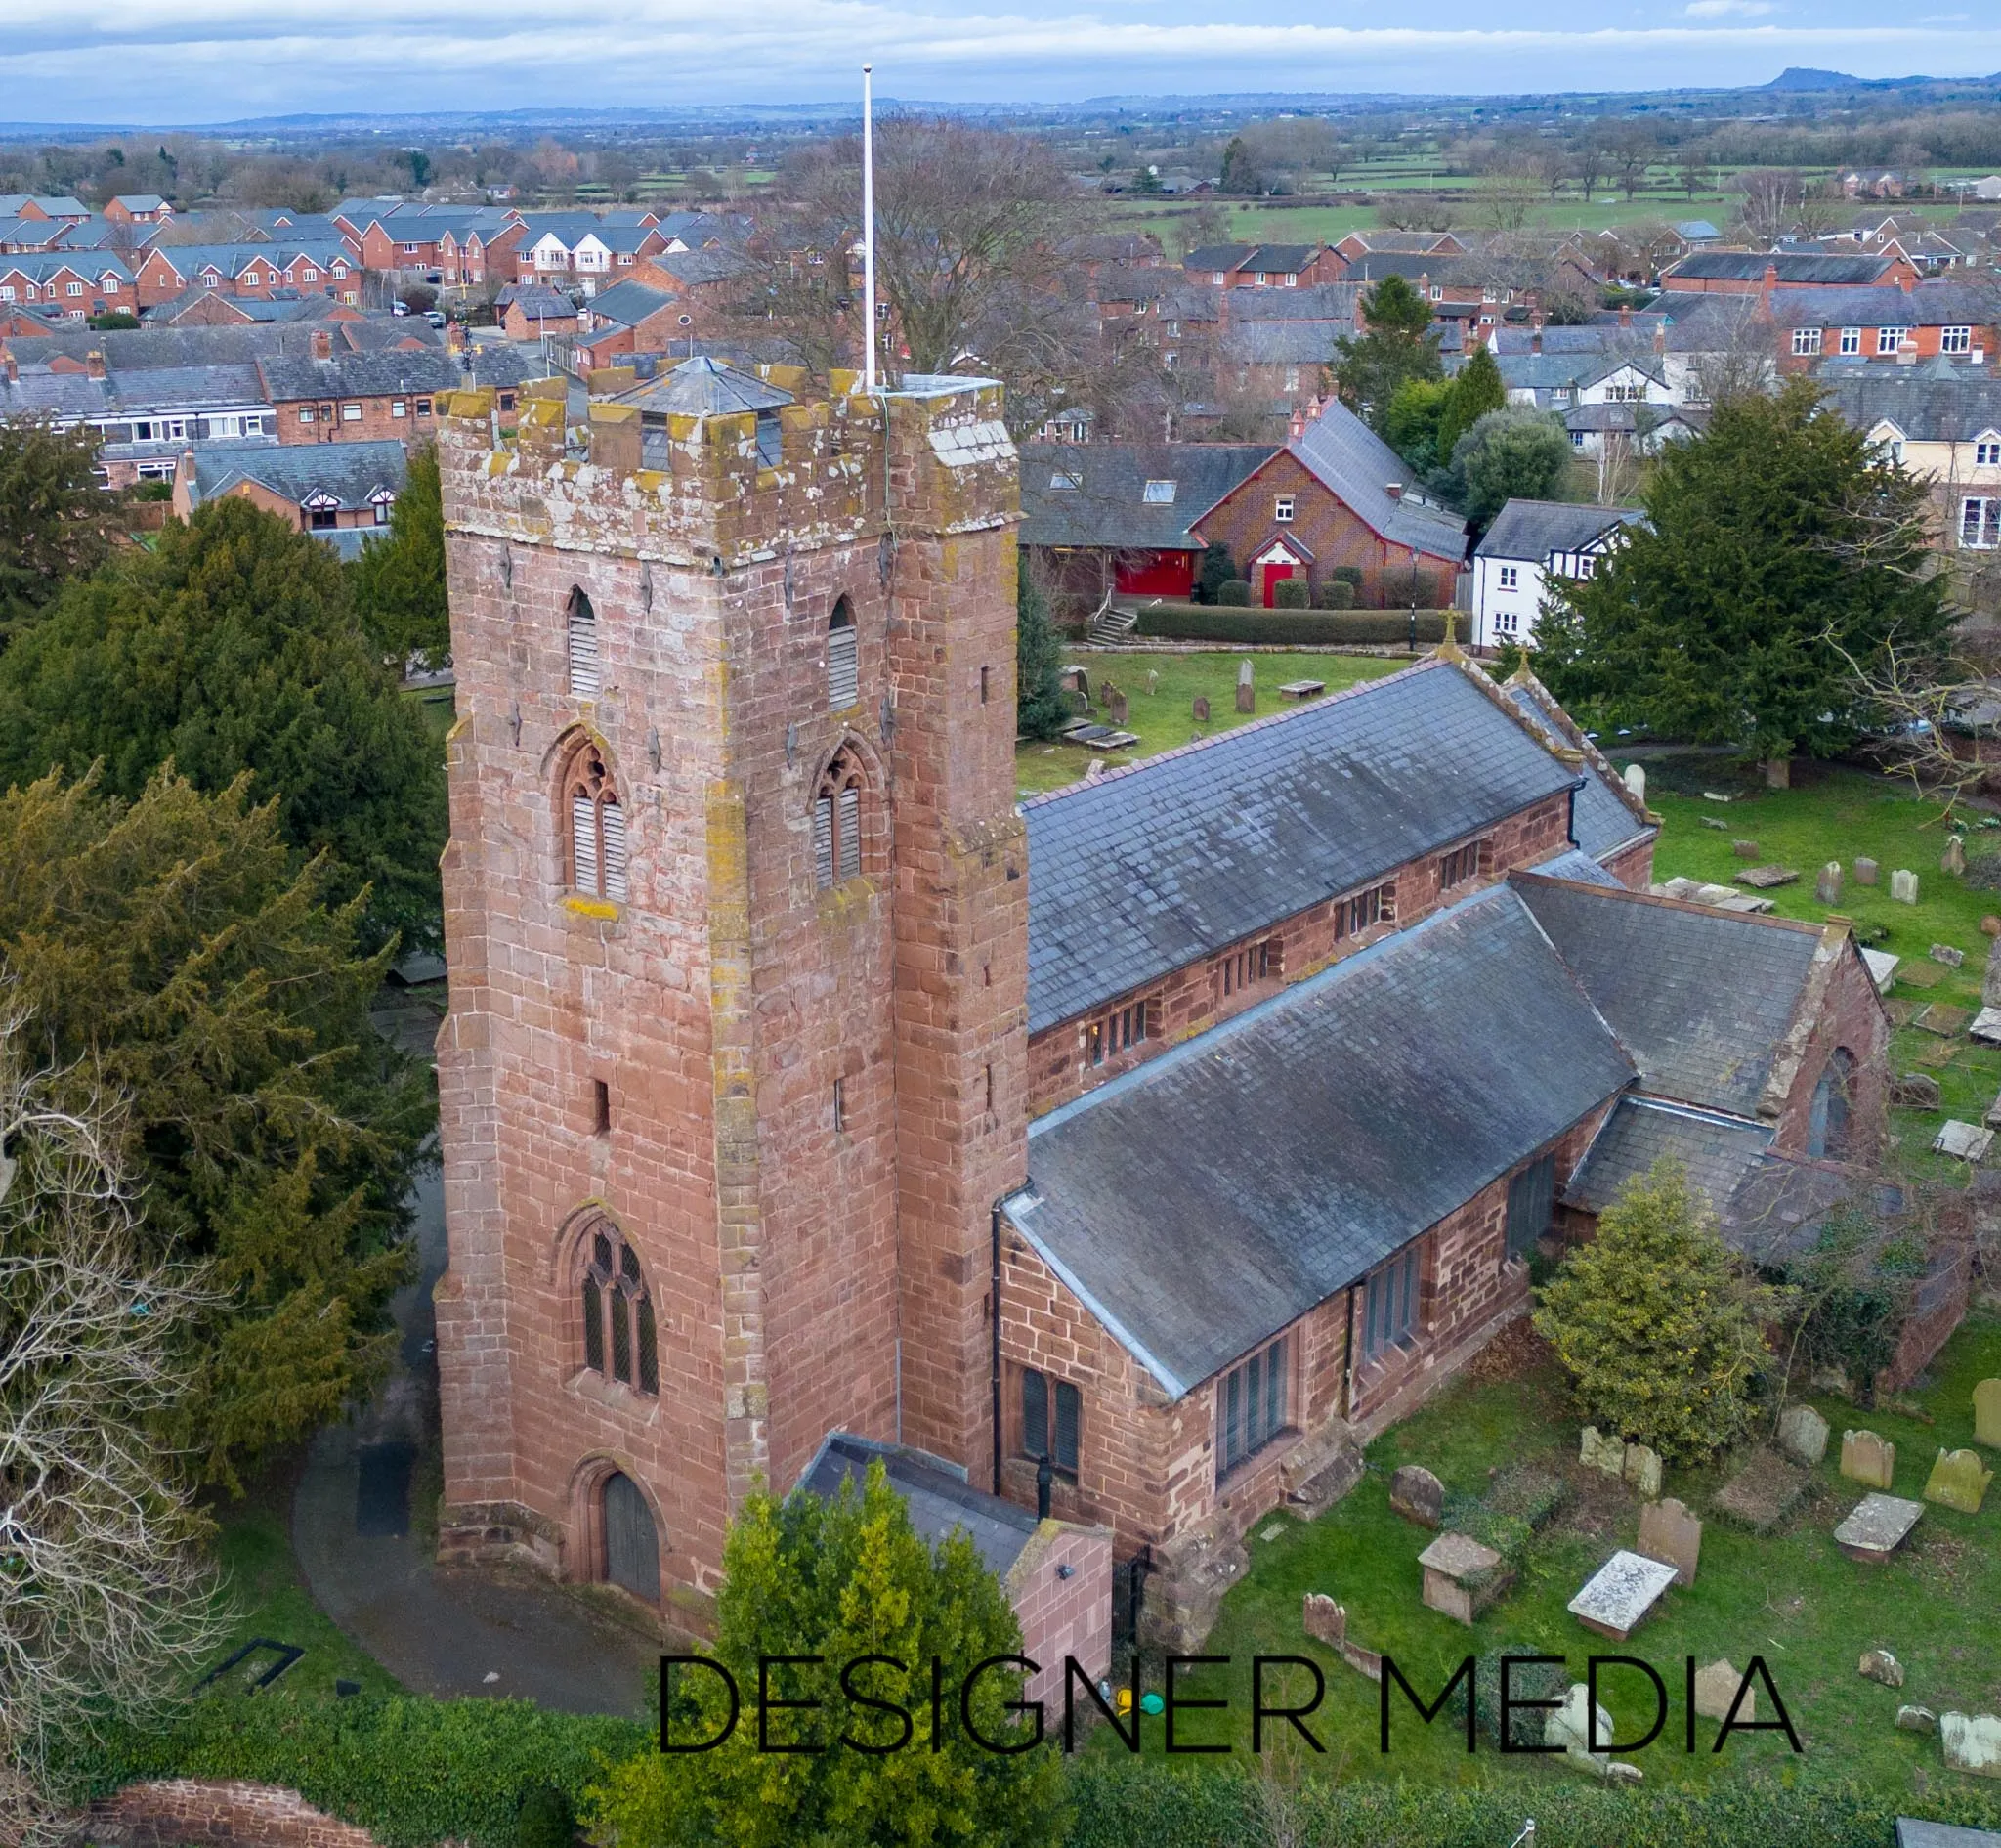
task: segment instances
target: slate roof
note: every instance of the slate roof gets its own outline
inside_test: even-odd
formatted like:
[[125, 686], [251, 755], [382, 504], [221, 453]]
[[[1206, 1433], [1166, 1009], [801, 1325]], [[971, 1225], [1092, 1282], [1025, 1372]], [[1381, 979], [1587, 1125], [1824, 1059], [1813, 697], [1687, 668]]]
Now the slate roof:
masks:
[[636, 324], [650, 315], [670, 304], [673, 298], [664, 292], [627, 279], [592, 297], [587, 305], [594, 323], [607, 322], [628, 327]]
[[1331, 365], [1335, 357], [1335, 342], [1341, 334], [1353, 332], [1353, 324], [1316, 321], [1255, 321], [1231, 323], [1222, 334], [1221, 351], [1226, 360], [1246, 364]]
[[1560, 388], [1580, 389], [1597, 383], [1628, 366], [1656, 384], [1666, 385], [1659, 360], [1648, 347], [1645, 351], [1552, 351], [1547, 348], [1542, 353], [1517, 353], [1498, 355], [1495, 363], [1507, 389], [1545, 391]]
[[1337, 400], [1287, 446], [1295, 455], [1359, 518], [1381, 537], [1426, 554], [1462, 563], [1466, 548], [1466, 527], [1459, 517], [1388, 494], [1388, 484], [1410, 482], [1411, 467], [1356, 415]]
[[1553, 553], [1581, 551], [1613, 528], [1644, 523], [1646, 517], [1642, 509], [1518, 499], [1508, 500], [1474, 550], [1474, 555], [1543, 562]]
[[1961, 324], [1991, 325], [2001, 321], [2001, 289], [1961, 281], [1925, 282], [1907, 292], [1893, 285], [1845, 289], [1786, 291], [1773, 297], [1770, 313], [1778, 326], [1817, 326], [1908, 327]]
[[192, 497], [196, 505], [213, 498], [241, 481], [251, 481], [298, 505], [317, 493], [334, 495], [345, 510], [366, 507], [372, 494], [384, 488], [401, 493], [406, 474], [406, 456], [402, 441], [390, 439], [369, 442], [289, 445], [253, 444], [214, 446], [194, 451]]
[[36, 282], [46, 281], [64, 272], [88, 279], [99, 279], [108, 274], [129, 284], [133, 273], [119, 257], [100, 252], [66, 252], [60, 248], [0, 256], [0, 275], [17, 274]]
[[326, 361], [292, 352], [263, 358], [257, 363], [272, 403], [325, 398], [384, 396], [406, 392], [430, 393], [454, 389], [464, 381], [460, 363], [443, 350], [409, 351], [392, 349], [375, 352], [337, 354]]
[[1031, 857], [1029, 912], [1029, 1028], [1039, 1032], [1334, 895], [1354, 889], [1426, 852], [1443, 848], [1571, 786], [1578, 778], [1493, 698], [1448, 662], [1430, 662], [1023, 804]]
[[148, 254], [161, 256], [181, 278], [192, 279], [210, 266], [227, 278], [233, 278], [253, 264], [282, 271], [301, 258], [326, 272], [337, 262], [354, 269], [358, 260], [340, 239], [288, 239], [280, 241], [197, 245], [153, 245]]
[[[1503, 689], [1527, 720], [1556, 750], [1566, 746], [1584, 752], [1586, 777], [1574, 799], [1571, 817], [1572, 834], [1580, 853], [1595, 863], [1643, 835], [1655, 832], [1657, 825], [1647, 820], [1613, 767], [1538, 683], [1518, 677], [1511, 679]], [[1545, 868], [1554, 877], [1573, 877]]]
[[743, 258], [728, 249], [702, 247], [680, 252], [664, 252], [646, 258], [646, 263], [688, 286], [699, 286], [723, 280], [742, 273], [746, 266]]
[[1183, 260], [1182, 269], [1189, 274], [1205, 272], [1209, 273], [1233, 271], [1246, 261], [1258, 246], [1246, 243], [1227, 243], [1201, 247], [1187, 253]]
[[975, 1488], [950, 1467], [913, 1451], [836, 1432], [829, 1436], [800, 1478], [799, 1488], [830, 1501], [850, 1479], [859, 1495], [871, 1462], [881, 1459], [890, 1484], [905, 1497], [914, 1529], [934, 1547], [956, 1529], [965, 1531], [994, 1574], [1004, 1577], [1040, 1525], [1034, 1513]]
[[[1030, 545], [1197, 550], [1204, 544], [1189, 530], [1198, 519], [1278, 451], [1270, 445], [1178, 444], [1063, 444], [1032, 442], [1020, 445], [1021, 543]], [[1176, 488], [1172, 502], [1147, 503], [1142, 494], [1149, 480], [1172, 481]], [[1058, 489], [1052, 485], [1057, 477], [1079, 485]]]
[[[1542, 356], [1615, 356], [1651, 364], [1655, 358], [1652, 342], [1653, 325], [1665, 322], [1665, 316], [1637, 316], [1632, 325], [1621, 325], [1614, 317], [1605, 322], [1572, 325], [1546, 324], [1540, 331]], [[1537, 333], [1532, 327], [1503, 324], [1493, 329], [1491, 349], [1498, 359], [1532, 357]]]
[[1763, 281], [1768, 267], [1775, 270], [1780, 283], [1841, 286], [1873, 284], [1892, 270], [1894, 260], [1882, 256], [1809, 255], [1776, 251], [1766, 253], [1697, 251], [1665, 268], [1661, 274], [1664, 286], [1672, 279]]
[[617, 394], [610, 402], [638, 407], [643, 413], [710, 416], [776, 408], [794, 402], [792, 395], [711, 358], [700, 357], [679, 362], [672, 369]]
[[506, 298], [503, 304], [496, 299], [496, 305], [509, 312], [518, 312], [525, 319], [532, 321], [575, 320], [578, 312], [576, 304], [561, 291], [547, 284], [525, 282], [508, 285], [502, 292]]
[[1178, 1397], [1378, 1264], [1625, 1088], [1634, 1071], [1511, 887], [1488, 889], [1341, 963], [1030, 1126], [1027, 1188], [1004, 1204], [1010, 1221], [1167, 1391]]
[[[81, 362], [92, 351], [102, 352], [108, 372], [175, 365], [247, 363], [266, 357], [309, 354], [315, 327], [296, 324], [162, 325], [149, 322], [137, 329], [94, 330], [79, 327], [9, 342], [21, 366], [45, 365], [58, 355]], [[328, 333], [337, 352], [354, 339], [366, 338], [379, 322], [327, 322], [319, 329]], [[408, 322], [390, 323], [403, 333], [411, 329]]]
[[1679, 1163], [1721, 1219], [1739, 1185], [1773, 1142], [1772, 1129], [1755, 1122], [1637, 1096], [1620, 1099], [1562, 1191], [1563, 1202], [1597, 1215], [1613, 1202], [1629, 1180], [1645, 1175], [1663, 1157]]
[[1852, 366], [1823, 365], [1814, 374], [1823, 391], [1823, 404], [1865, 434], [1887, 420], [1910, 440], [1918, 442], [1967, 442], [1988, 430], [2001, 430], [2001, 378], [1991, 372], [1942, 361], [1909, 366], [1858, 364]]
[[1225, 309], [1230, 323], [1314, 321], [1352, 323], [1361, 289], [1353, 283], [1336, 282], [1286, 289], [1232, 287], [1225, 291]]
[[1821, 940], [1818, 930], [1627, 894], [1581, 895], [1575, 887], [1530, 879], [1519, 882], [1524, 900], [1638, 1066], [1644, 1090], [1698, 1106], [1754, 1118], [1771, 1071], [1775, 1050], [1797, 1011]]

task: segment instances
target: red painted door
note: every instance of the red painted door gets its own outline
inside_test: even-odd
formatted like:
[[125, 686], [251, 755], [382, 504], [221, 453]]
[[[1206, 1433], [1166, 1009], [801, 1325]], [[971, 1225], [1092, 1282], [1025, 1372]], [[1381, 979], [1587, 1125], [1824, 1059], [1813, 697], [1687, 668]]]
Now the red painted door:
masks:
[[1290, 564], [1271, 564], [1264, 567], [1264, 584], [1263, 599], [1264, 607], [1274, 607], [1274, 588], [1279, 582], [1292, 579], [1296, 568]]

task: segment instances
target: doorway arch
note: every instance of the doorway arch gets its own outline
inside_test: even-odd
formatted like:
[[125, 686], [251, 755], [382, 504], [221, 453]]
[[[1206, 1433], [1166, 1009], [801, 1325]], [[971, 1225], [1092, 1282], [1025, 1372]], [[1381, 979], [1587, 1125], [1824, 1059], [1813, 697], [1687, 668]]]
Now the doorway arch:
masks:
[[604, 1580], [655, 1605], [660, 1597], [659, 1534], [650, 1507], [638, 1484], [622, 1472], [615, 1471], [606, 1477], [601, 1491]]

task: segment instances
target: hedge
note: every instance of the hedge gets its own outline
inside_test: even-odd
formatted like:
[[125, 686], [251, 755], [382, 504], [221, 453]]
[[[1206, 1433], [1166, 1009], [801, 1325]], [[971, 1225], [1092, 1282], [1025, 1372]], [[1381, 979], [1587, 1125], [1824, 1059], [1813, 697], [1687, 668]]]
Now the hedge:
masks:
[[1295, 578], [1279, 581], [1272, 588], [1272, 605], [1277, 608], [1292, 610], [1303, 610], [1310, 607], [1310, 587], [1304, 580]]
[[[1223, 606], [1246, 607], [1250, 602], [1251, 587], [1248, 580], [1239, 579], [1224, 580], [1216, 588], [1216, 604]], [[1190, 605], [1186, 607], [1211, 607]]]
[[[1407, 643], [1412, 633], [1408, 611], [1286, 611], [1231, 608], [1176, 603], [1142, 605], [1134, 634], [1150, 638], [1314, 645], [1388, 644]], [[1421, 644], [1443, 641], [1445, 620], [1442, 612], [1419, 611], [1416, 622], [1416, 638]]]

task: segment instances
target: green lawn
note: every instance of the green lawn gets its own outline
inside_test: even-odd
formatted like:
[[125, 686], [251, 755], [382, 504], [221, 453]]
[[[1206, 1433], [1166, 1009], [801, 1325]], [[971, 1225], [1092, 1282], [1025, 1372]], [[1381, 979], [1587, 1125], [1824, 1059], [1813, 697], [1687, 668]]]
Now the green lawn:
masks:
[[[1733, 840], [1756, 840], [1764, 860], [1799, 869], [1800, 881], [1768, 891], [1780, 915], [1820, 923], [1833, 910], [1850, 916], [1872, 944], [1903, 959], [1891, 997], [1893, 1014], [1912, 1011], [1935, 1000], [1977, 1010], [1987, 941], [1979, 927], [1983, 915], [2001, 916], [2001, 891], [1983, 891], [1938, 870], [1946, 835], [1938, 803], [1915, 799], [1897, 785], [1849, 769], [1797, 766], [1804, 787], [1774, 793], [1739, 779], [1717, 760], [1678, 759], [1666, 767], [1649, 763], [1648, 802], [1666, 818], [1655, 861], [1657, 880], [1681, 876], [1727, 883], [1747, 863], [1733, 856]], [[1905, 1159], [1921, 1169], [1957, 1167], [1928, 1153], [1943, 1115], [1978, 1123], [2001, 1090], [2001, 1049], [1980, 1047], [1961, 1036], [1951, 1041], [1904, 1024], [1894, 1035], [1893, 1071], [1928, 1071], [1940, 1082], [1945, 1110], [1938, 1115], [1896, 1112], [1894, 1126]], [[1826, 908], [1814, 900], [1814, 877], [1820, 865], [1841, 860], [1846, 877], [1840, 905]], [[1891, 901], [1889, 874], [1897, 867], [1918, 873], [1920, 902], [1914, 907]], [[1971, 827], [1967, 838], [1970, 860], [2001, 851], [2001, 827]], [[1876, 858], [1883, 871], [1874, 888], [1855, 883], [1852, 865], [1857, 856]], [[1935, 942], [1961, 949], [1967, 962], [1958, 969], [1941, 967], [1928, 956]], [[1726, 806], [1702, 799], [1703, 789], [1734, 795]], [[1950, 1046], [1951, 1062], [1941, 1065], [1919, 1059]]]
[[[1833, 1545], [1830, 1529], [1863, 1492], [1837, 1471], [1841, 1430], [1864, 1423], [1898, 1443], [1895, 1491], [1917, 1497], [1937, 1446], [1970, 1443], [1973, 1383], [2001, 1371], [2001, 1319], [1967, 1323], [1943, 1353], [1910, 1415], [1816, 1398], [1835, 1435], [1811, 1496], [1786, 1526], [1764, 1540], [1708, 1517], [1696, 1585], [1669, 1591], [1665, 1607], [1625, 1647], [1593, 1637], [1564, 1608], [1599, 1563], [1636, 1540], [1639, 1501], [1625, 1485], [1575, 1466], [1579, 1426], [1538, 1343], [1512, 1338], [1512, 1367], [1487, 1364], [1368, 1448], [1366, 1476], [1348, 1496], [1312, 1524], [1275, 1514], [1253, 1529], [1251, 1573], [1229, 1593], [1204, 1653], [1233, 1656], [1233, 1668], [1183, 1671], [1176, 1689], [1232, 1701], [1228, 1714], [1196, 1714], [1176, 1741], [1249, 1742], [1249, 1659], [1257, 1653], [1307, 1655], [1323, 1668], [1328, 1693], [1313, 1725], [1328, 1754], [1311, 1762], [1318, 1775], [1532, 1784], [1570, 1774], [1492, 1749], [1469, 1756], [1448, 1714], [1426, 1729], [1398, 1697], [1389, 1756], [1378, 1750], [1378, 1688], [1300, 1632], [1302, 1595], [1322, 1591], [1347, 1607], [1350, 1639], [1389, 1655], [1428, 1700], [1468, 1654], [1518, 1644], [1566, 1658], [1580, 1679], [1590, 1653], [1636, 1655], [1654, 1665], [1670, 1689], [1669, 1722], [1661, 1741], [1636, 1757], [1649, 1783], [1707, 1786], [1756, 1766], [1809, 1778], [1851, 1777], [1897, 1792], [1961, 1783], [1941, 1768], [1937, 1740], [1895, 1729], [1899, 1702], [1979, 1713], [2001, 1707], [2001, 1497], [1975, 1518], [1931, 1505], [1904, 1551], [1883, 1569], [1848, 1562]], [[1405, 1462], [1430, 1467], [1452, 1491], [1480, 1494], [1495, 1467], [1527, 1460], [1564, 1474], [1574, 1499], [1535, 1542], [1519, 1584], [1470, 1631], [1421, 1605], [1418, 1556], [1431, 1536], [1389, 1512], [1388, 1478]], [[1717, 1723], [1698, 1719], [1696, 1755], [1683, 1752], [1682, 1661], [1691, 1654], [1702, 1663], [1764, 1656], [1807, 1752], [1797, 1760], [1780, 1734], [1739, 1734], [1716, 1756]], [[1599, 1694], [1626, 1741], [1651, 1725], [1654, 1696], [1639, 1671], [1608, 1669]], [[1901, 1693], [1858, 1677], [1857, 1656], [1870, 1647], [1890, 1648], [1908, 1669]], [[1665, 1488], [1704, 1515], [1724, 1471], [1670, 1471]]]
[[[1104, 755], [1108, 766], [1124, 765], [1247, 722], [1235, 709], [1235, 688], [1240, 662], [1253, 659], [1258, 691], [1258, 716], [1289, 707], [1275, 690], [1280, 684], [1304, 677], [1324, 680], [1330, 692], [1389, 673], [1408, 664], [1404, 659], [1290, 652], [1102, 653], [1084, 651], [1064, 658], [1084, 666], [1089, 676], [1095, 718], [1104, 715], [1098, 689], [1104, 675], [1129, 696], [1127, 729], [1138, 735], [1139, 746]], [[1082, 747], [1027, 742], [1017, 748], [1017, 790], [1025, 795], [1064, 787], [1083, 778], [1095, 752]], [[1204, 728], [1194, 725], [1191, 703], [1198, 694], [1209, 698], [1212, 721]], [[1157, 686], [1149, 691], [1149, 673], [1157, 675]]]

